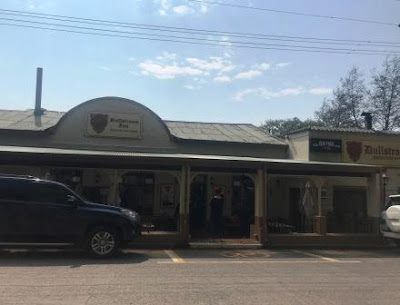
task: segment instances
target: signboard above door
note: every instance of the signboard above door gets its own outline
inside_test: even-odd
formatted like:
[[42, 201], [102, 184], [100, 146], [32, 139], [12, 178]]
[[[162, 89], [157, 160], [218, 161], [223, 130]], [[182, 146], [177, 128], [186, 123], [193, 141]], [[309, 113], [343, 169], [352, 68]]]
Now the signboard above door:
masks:
[[370, 141], [354, 140], [344, 140], [345, 146], [343, 150], [343, 161], [351, 163], [360, 163], [376, 165], [396, 166], [400, 166], [400, 143], [395, 141], [381, 142]]
[[142, 135], [141, 136], [142, 125], [141, 127], [142, 120], [140, 115], [135, 113], [89, 113], [88, 115], [86, 127], [86, 135], [96, 137], [128, 138], [133, 139], [140, 139]]
[[342, 140], [338, 139], [327, 139], [315, 138], [311, 138], [310, 141], [310, 151], [313, 152], [324, 152], [337, 153], [341, 153], [342, 151]]

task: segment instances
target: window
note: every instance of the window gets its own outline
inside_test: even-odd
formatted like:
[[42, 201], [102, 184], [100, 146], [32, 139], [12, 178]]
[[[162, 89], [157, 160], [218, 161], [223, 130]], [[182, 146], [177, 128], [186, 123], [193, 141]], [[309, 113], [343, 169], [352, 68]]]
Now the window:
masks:
[[0, 182], [0, 200], [22, 201], [26, 200], [28, 198], [27, 193], [23, 191], [26, 187], [28, 183], [25, 181], [11, 180], [1, 179]]
[[68, 195], [71, 195], [69, 191], [65, 188], [59, 185], [43, 183], [39, 182], [34, 182], [29, 185], [29, 189], [27, 190], [29, 194], [29, 201], [35, 202], [55, 204], [68, 204]]
[[400, 205], [400, 197], [391, 197], [389, 200], [388, 204], [387, 202], [387, 207], [389, 207], [395, 205]]

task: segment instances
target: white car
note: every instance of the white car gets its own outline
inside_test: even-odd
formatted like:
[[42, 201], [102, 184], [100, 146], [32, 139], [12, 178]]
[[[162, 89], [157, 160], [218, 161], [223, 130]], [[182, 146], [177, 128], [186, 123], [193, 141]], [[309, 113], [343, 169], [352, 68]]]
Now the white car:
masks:
[[389, 200], [386, 205], [386, 209], [382, 212], [381, 219], [380, 230], [384, 237], [388, 238], [395, 242], [400, 247], [400, 195], [389, 195]]

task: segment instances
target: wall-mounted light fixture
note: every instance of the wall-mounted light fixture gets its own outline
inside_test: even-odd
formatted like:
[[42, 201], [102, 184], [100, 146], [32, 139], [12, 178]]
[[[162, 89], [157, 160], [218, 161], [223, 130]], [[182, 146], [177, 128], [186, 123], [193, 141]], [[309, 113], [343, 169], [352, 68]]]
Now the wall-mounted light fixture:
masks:
[[385, 174], [387, 173], [383, 173], [382, 177], [383, 181], [383, 184], [386, 186], [388, 184], [389, 180], [389, 177]]

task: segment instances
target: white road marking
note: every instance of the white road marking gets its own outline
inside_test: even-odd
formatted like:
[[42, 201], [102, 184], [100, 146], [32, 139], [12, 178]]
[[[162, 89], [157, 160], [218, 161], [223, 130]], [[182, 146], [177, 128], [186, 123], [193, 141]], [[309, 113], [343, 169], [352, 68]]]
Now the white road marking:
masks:
[[220, 254], [222, 257], [231, 258], [258, 258], [256, 257], [263, 258], [270, 258], [271, 255], [268, 253], [256, 251], [243, 251], [239, 252], [229, 251], [223, 251], [225, 252], [220, 252]]
[[[261, 259], [257, 260], [248, 260], [249, 256], [245, 255], [242, 253], [232, 253], [235, 255], [229, 255], [230, 260], [222, 259], [217, 259], [219, 260], [203, 258], [205, 259], [195, 259], [185, 260], [178, 255], [175, 251], [171, 250], [165, 250], [165, 253], [170, 257], [172, 261], [158, 261], [157, 264], [224, 264], [311, 264], [332, 263], [341, 264], [358, 263], [362, 262], [358, 260], [340, 260], [327, 257], [304, 251], [296, 250], [292, 250], [292, 252], [304, 255], [310, 257], [319, 259], [318, 260], [296, 259], [287, 259], [283, 260], [279, 259], [271, 259], [265, 260]], [[248, 258], [244, 259], [237, 260], [237, 258]]]
[[323, 256], [307, 252], [298, 250], [292, 250], [293, 252], [305, 255], [310, 257], [319, 258], [322, 260], [330, 262], [340, 262], [339, 260]]
[[165, 250], [165, 253], [170, 257], [173, 262], [173, 263], [177, 263], [180, 264], [185, 263], [185, 260], [180, 257], [175, 251], [171, 250]]
[[[208, 260], [204, 259], [206, 260], [195, 260], [185, 261], [185, 264], [297, 264], [301, 263], [302, 264], [320, 264], [333, 263], [340, 264], [357, 263], [361, 263], [361, 261], [337, 261], [331, 262], [333, 261], [315, 260], [310, 260], [306, 261], [302, 260], [292, 260], [288, 261], [276, 260], [263, 261], [259, 260], [255, 261], [239, 260], [230, 261], [220, 260], [216, 261], [212, 260]], [[161, 264], [175, 264], [175, 262], [165, 261], [159, 261], [156, 263]]]

